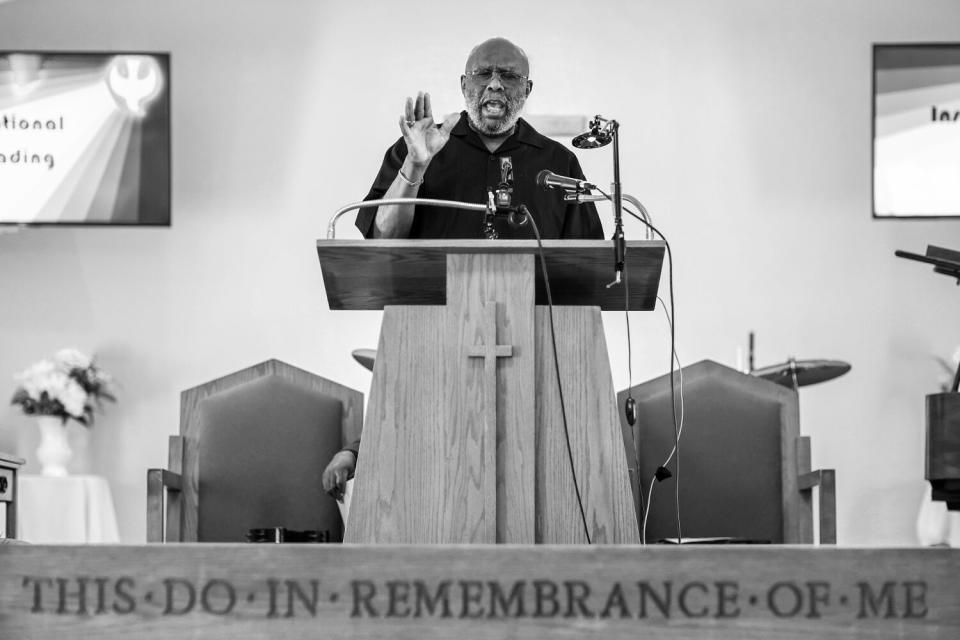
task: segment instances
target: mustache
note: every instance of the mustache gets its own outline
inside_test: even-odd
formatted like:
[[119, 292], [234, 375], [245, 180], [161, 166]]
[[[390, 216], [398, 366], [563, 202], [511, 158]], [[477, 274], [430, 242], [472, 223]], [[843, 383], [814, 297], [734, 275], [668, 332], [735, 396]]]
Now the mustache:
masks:
[[520, 109], [524, 103], [524, 99], [520, 96], [513, 96], [503, 93], [486, 93], [476, 96], [475, 103], [478, 108], [489, 102], [498, 102], [504, 104], [508, 112], [513, 112]]
[[[512, 128], [516, 123], [525, 104], [526, 95], [521, 94], [512, 94], [506, 91], [484, 91], [471, 92], [465, 95], [466, 107], [471, 124], [477, 130], [490, 135], [497, 135]], [[489, 123], [484, 120], [481, 115], [483, 104], [492, 101], [496, 101], [502, 104], [505, 113], [498, 123]]]

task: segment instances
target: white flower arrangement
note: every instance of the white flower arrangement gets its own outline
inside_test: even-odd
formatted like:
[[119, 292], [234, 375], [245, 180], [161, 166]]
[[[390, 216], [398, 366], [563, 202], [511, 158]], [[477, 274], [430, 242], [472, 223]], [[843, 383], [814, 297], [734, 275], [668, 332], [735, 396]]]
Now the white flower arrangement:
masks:
[[63, 349], [51, 358], [41, 360], [15, 376], [19, 385], [14, 394], [11, 403], [21, 408], [26, 415], [58, 416], [65, 423], [72, 418], [87, 427], [93, 424], [94, 410], [102, 408], [103, 400], [114, 401], [115, 397], [110, 389], [111, 377], [96, 366], [93, 360], [75, 349]]

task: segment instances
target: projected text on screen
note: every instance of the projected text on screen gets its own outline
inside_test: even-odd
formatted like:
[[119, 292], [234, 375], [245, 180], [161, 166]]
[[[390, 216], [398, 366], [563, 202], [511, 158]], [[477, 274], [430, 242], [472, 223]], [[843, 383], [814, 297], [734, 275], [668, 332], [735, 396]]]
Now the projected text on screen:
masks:
[[960, 83], [960, 44], [924, 45], [874, 45], [874, 136], [873, 191], [874, 215], [878, 217], [921, 217], [960, 216]]
[[166, 54], [112, 53], [0, 52], [0, 224], [41, 224], [169, 225], [170, 221], [170, 143], [169, 58]]

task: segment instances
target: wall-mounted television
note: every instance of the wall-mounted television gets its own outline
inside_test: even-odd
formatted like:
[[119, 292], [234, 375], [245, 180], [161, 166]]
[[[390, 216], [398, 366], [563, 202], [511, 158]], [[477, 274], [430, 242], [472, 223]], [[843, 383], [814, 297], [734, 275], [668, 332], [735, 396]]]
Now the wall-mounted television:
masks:
[[149, 52], [60, 52], [34, 51], [0, 51], [0, 225], [124, 225], [169, 226], [171, 217], [170, 70], [169, 54]]
[[876, 44], [873, 48], [873, 216], [880, 218], [912, 217], [921, 218], [960, 216], [960, 43]]

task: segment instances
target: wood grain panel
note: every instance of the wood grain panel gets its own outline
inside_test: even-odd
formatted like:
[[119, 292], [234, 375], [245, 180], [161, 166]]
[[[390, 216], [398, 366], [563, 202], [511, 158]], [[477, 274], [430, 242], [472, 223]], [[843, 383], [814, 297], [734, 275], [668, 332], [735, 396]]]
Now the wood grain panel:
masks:
[[820, 474], [819, 485], [819, 539], [817, 543], [831, 545], [837, 543], [836, 486], [836, 472], [832, 469], [824, 469], [814, 472]]
[[[183, 492], [184, 440], [182, 436], [170, 436], [168, 440], [168, 470], [180, 480], [172, 491], [167, 492], [165, 488], [162, 493], [166, 493], [165, 499], [166, 514], [164, 526], [164, 539], [168, 541], [183, 542]], [[161, 485], [164, 487], [171, 486], [161, 478]]]
[[[496, 543], [496, 484], [494, 479], [492, 504], [484, 489], [490, 486], [489, 470], [484, 463], [489, 448], [497, 446], [485, 437], [487, 412], [492, 412], [496, 421], [497, 398], [487, 398], [484, 372], [486, 363], [468, 357], [471, 346], [483, 344], [487, 334], [484, 309], [487, 303], [484, 267], [489, 267], [488, 256], [478, 255], [479, 262], [469, 261], [469, 256], [459, 255], [449, 257], [444, 340], [447, 352], [444, 362], [444, 385], [442, 393], [446, 400], [445, 475], [445, 493], [440, 507], [443, 514], [441, 541], [452, 543]], [[495, 292], [488, 303], [496, 304]], [[492, 506], [493, 512], [485, 511]]]
[[245, 545], [47, 546], [0, 544], [0, 637], [12, 640], [125, 640], [294, 638], [499, 639], [612, 639], [661, 638], [673, 640], [868, 640], [955, 640], [960, 634], [960, 549], [860, 549], [779, 547], [655, 547], [621, 546], [581, 547], [486, 545], [470, 546]]
[[555, 370], [548, 308], [538, 307], [536, 317], [537, 345], [537, 541], [548, 544], [583, 543], [587, 541], [575, 493], [574, 476], [579, 485], [591, 541], [595, 543], [638, 543], [639, 535], [621, 430], [600, 313], [596, 307], [554, 307], [557, 350], [573, 460], [571, 467], [564, 433], [560, 399]]
[[[795, 445], [794, 451], [795, 471], [794, 489], [796, 493], [795, 500], [787, 500], [785, 486], [783, 507], [785, 511], [785, 543], [814, 543], [815, 529], [813, 515], [813, 491], [806, 491], [803, 485], [803, 478], [806, 474], [810, 474], [812, 469], [812, 444], [809, 436], [797, 436], [794, 441]], [[799, 504], [799, 514], [787, 516], [786, 509], [796, 509]], [[792, 523], [787, 527], [788, 522]]]
[[[804, 445], [800, 445], [799, 408], [797, 391], [776, 385], [778, 388], [771, 390], [771, 394], [777, 393], [782, 397], [780, 426], [781, 430], [781, 473], [783, 526], [784, 542], [788, 544], [807, 543], [813, 542], [813, 523], [812, 506], [810, 493], [800, 494], [798, 483], [798, 446], [805, 447], [807, 457], [810, 451], [809, 441]], [[809, 456], [804, 463], [808, 471], [810, 466]], [[802, 447], [799, 452], [804, 452]]]
[[[446, 305], [446, 257], [451, 254], [537, 254], [537, 241], [526, 240], [317, 240], [317, 246], [329, 307], [333, 310], [355, 309], [378, 310], [390, 305]], [[607, 289], [605, 285], [613, 279], [613, 251], [611, 242], [604, 240], [547, 240], [543, 243], [555, 304], [598, 306], [604, 310], [624, 310], [623, 291], [619, 286]], [[630, 282], [630, 309], [635, 310], [654, 310], [665, 249], [661, 241], [628, 241], [626, 259]], [[536, 304], [546, 304], [545, 287], [537, 272]]]
[[446, 454], [445, 445], [446, 427], [444, 395], [442, 391], [444, 311], [442, 307], [406, 307], [389, 307], [385, 310], [358, 462], [351, 510], [345, 533], [345, 542], [370, 543], [441, 542], [441, 506], [444, 494], [445, 479], [442, 474]]
[[[466, 254], [449, 256], [446, 345], [450, 355], [445, 359], [448, 402], [448, 494], [444, 510], [449, 522], [463, 529], [450, 531], [443, 539], [450, 542], [491, 542], [533, 543], [534, 537], [534, 358], [533, 256], [529, 255]], [[486, 334], [484, 306], [496, 302], [497, 344], [511, 345], [512, 357], [496, 359], [497, 393], [492, 399], [484, 392], [483, 363], [468, 357], [472, 347], [483, 343]], [[485, 513], [482, 497], [484, 450], [492, 444], [496, 453], [496, 508], [494, 513]], [[491, 402], [496, 415], [496, 443], [482, 443], [483, 419]], [[495, 519], [495, 539], [479, 536], [484, 519]]]

